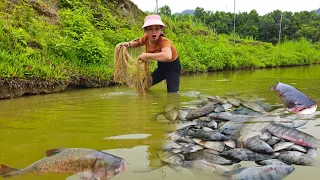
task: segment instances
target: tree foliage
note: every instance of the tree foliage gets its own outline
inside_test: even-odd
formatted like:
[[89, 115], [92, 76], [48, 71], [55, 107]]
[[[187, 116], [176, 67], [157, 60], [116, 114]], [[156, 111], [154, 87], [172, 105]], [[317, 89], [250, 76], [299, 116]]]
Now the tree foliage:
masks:
[[[275, 43], [279, 42], [279, 32], [281, 35], [281, 39], [293, 40], [303, 37], [314, 42], [320, 41], [319, 33], [320, 31], [320, 14], [317, 14], [316, 11], [303, 11], [294, 13], [287, 11], [274, 10], [274, 11], [264, 15], [260, 16], [256, 10], [251, 10], [249, 13], [245, 12], [237, 13], [235, 16], [235, 20], [236, 32], [239, 36], [244, 38], [248, 37], [252, 38], [256, 40]], [[194, 12], [193, 21], [196, 23], [202, 23], [215, 32], [221, 34], [229, 34], [233, 33], [234, 19], [233, 13], [229, 12], [218, 11], [214, 12], [210, 11], [205, 11], [204, 8], [197, 7]], [[280, 28], [280, 23], [281, 25], [281, 31]]]
[[169, 6], [167, 5], [164, 6], [159, 9], [159, 14], [167, 16], [171, 16], [171, 10]]

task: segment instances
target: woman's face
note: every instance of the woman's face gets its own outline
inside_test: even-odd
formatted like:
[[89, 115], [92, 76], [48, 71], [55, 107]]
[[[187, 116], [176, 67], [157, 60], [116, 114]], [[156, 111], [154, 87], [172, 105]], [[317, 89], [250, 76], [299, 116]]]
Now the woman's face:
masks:
[[159, 37], [161, 33], [161, 26], [159, 25], [151, 25], [153, 26], [149, 26], [145, 28], [145, 32], [150, 40], [157, 40]]

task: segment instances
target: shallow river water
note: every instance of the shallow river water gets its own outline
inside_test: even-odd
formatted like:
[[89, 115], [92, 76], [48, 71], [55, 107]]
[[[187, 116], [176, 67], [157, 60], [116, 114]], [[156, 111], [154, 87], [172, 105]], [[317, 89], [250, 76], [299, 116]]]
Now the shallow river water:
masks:
[[[187, 171], [175, 171], [166, 166], [150, 172], [138, 173], [138, 171], [148, 168], [151, 159], [156, 158], [156, 153], [160, 149], [165, 135], [173, 125], [160, 123], [155, 121], [156, 115], [164, 111], [164, 107], [169, 103], [178, 103], [183, 106], [198, 98], [198, 95], [219, 95], [243, 93], [258, 98], [263, 98], [266, 102], [274, 104], [282, 103], [276, 93], [269, 90], [269, 87], [278, 81], [292, 85], [316, 101], [320, 102], [320, 65], [288, 68], [282, 68], [236, 71], [220, 72], [182, 76], [179, 96], [173, 96], [167, 95], [165, 82], [160, 83], [153, 87], [146, 96], [139, 96], [124, 86], [118, 86], [94, 89], [72, 89], [59, 93], [24, 97], [0, 101], [0, 163], [17, 168], [23, 168], [44, 157], [46, 150], [54, 148], [88, 148], [100, 150], [122, 157], [128, 162], [128, 167], [126, 172], [111, 179], [119, 180], [126, 179], [134, 180], [149, 179], [200, 179]], [[285, 179], [292, 180], [305, 178], [310, 179], [318, 179], [320, 174], [320, 167], [309, 167], [295, 166], [296, 170]], [[53, 173], [39, 176], [32, 174], [14, 178], [23, 180], [44, 179], [80, 179], [72, 174], [56, 174]], [[302, 130], [320, 139], [320, 136], [320, 121], [315, 120], [309, 122]], [[254, 166], [250, 163], [240, 163], [244, 166]], [[316, 157], [320, 162], [320, 154]]]

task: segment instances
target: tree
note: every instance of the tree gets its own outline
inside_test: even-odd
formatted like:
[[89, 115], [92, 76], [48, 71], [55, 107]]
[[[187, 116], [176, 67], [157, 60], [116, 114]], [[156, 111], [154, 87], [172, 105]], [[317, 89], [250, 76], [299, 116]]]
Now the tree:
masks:
[[271, 14], [267, 14], [267, 15], [262, 16], [260, 20], [259, 29], [259, 38], [261, 41], [265, 41], [275, 43], [279, 42], [278, 41], [278, 34], [279, 26], [270, 15]]
[[164, 15], [169, 17], [170, 15], [171, 17], [171, 10], [169, 6], [167, 5], [164, 6], [159, 9], [160, 10], [159, 14]]
[[204, 22], [205, 14], [204, 8], [196, 7], [194, 14], [194, 16], [195, 20], [199, 20]]

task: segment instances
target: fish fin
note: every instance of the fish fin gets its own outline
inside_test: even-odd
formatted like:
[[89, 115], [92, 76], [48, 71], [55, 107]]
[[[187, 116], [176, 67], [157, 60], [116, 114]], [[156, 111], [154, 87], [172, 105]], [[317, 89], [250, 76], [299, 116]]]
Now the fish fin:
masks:
[[9, 167], [5, 165], [2, 165], [1, 163], [0, 172], [0, 176], [2, 176], [4, 178], [11, 177], [15, 175], [18, 170], [19, 172], [19, 169]]
[[63, 151], [64, 150], [66, 149], [63, 148], [59, 148], [55, 149], [51, 149], [46, 151], [45, 153], [47, 157], [53, 156]]

